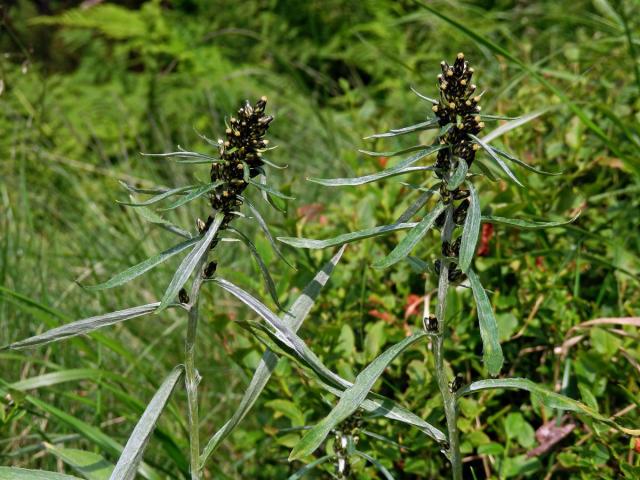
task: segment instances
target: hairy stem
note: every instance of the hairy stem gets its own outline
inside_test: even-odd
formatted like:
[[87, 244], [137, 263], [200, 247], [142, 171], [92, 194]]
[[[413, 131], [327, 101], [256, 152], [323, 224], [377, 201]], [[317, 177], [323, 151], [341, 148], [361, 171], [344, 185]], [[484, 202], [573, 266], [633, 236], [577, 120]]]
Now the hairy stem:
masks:
[[198, 385], [200, 380], [195, 361], [196, 349], [196, 339], [199, 311], [199, 295], [203, 280], [202, 270], [207, 261], [207, 254], [205, 254], [196, 268], [196, 276], [193, 282], [190, 294], [190, 304], [187, 333], [185, 344], [185, 381], [188, 400], [189, 433], [190, 439], [190, 462], [191, 480], [199, 480], [200, 476], [199, 465], [200, 448], [199, 442]]
[[[449, 259], [441, 253], [440, 260], [440, 272], [439, 276], [436, 315], [438, 328], [433, 340], [433, 348], [438, 386], [443, 400], [447, 425], [449, 445], [448, 454], [452, 467], [453, 480], [462, 480], [462, 466], [459, 439], [459, 433], [457, 427], [457, 404], [454, 393], [449, 389], [449, 380], [446, 373], [443, 346], [446, 327], [446, 300], [449, 283], [448, 279], [449, 271]], [[454, 226], [453, 217], [454, 205], [450, 202], [445, 211], [445, 221], [442, 230], [441, 243], [450, 243]]]

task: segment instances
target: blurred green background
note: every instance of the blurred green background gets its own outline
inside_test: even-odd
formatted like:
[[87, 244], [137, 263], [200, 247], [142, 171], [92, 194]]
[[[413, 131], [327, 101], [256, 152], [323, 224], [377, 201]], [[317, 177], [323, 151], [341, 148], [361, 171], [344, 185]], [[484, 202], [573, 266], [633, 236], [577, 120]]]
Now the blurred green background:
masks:
[[[412, 199], [410, 191], [395, 181], [336, 191], [306, 183], [306, 176], [346, 176], [381, 170], [384, 160], [359, 154], [358, 149], [392, 150], [418, 143], [414, 137], [372, 142], [361, 139], [371, 133], [423, 121], [430, 108], [410, 91], [410, 86], [434, 97], [440, 61], [463, 51], [476, 70], [485, 112], [513, 116], [548, 108], [545, 114], [501, 139], [519, 157], [542, 169], [565, 172], [557, 178], [517, 171], [526, 188], [518, 190], [502, 181], [479, 183], [483, 212], [512, 217], [562, 219], [583, 212], [573, 226], [545, 231], [518, 231], [499, 226], [485, 233], [485, 251], [475, 264], [496, 308], [509, 376], [525, 376], [562, 391], [638, 428], [640, 352], [636, 327], [614, 323], [571, 328], [591, 319], [638, 317], [640, 310], [640, 63], [640, 4], [634, 0], [425, 2], [429, 9], [411, 1], [376, 0], [152, 1], [4, 1], [0, 12], [0, 345], [78, 318], [155, 301], [162, 294], [177, 263], [169, 262], [121, 288], [96, 294], [83, 291], [77, 284], [95, 284], [176, 242], [115, 202], [128, 199], [119, 180], [146, 186], [177, 186], [207, 177], [207, 166], [188, 167], [163, 158], [141, 157], [140, 152], [174, 151], [177, 145], [206, 153], [210, 148], [196, 132], [218, 139], [224, 132], [224, 120], [245, 99], [269, 98], [268, 113], [273, 114], [271, 159], [290, 168], [271, 172], [272, 182], [296, 197], [285, 214], [267, 214], [277, 235], [324, 237], [394, 221]], [[123, 444], [162, 378], [182, 359], [185, 317], [167, 311], [49, 347], [21, 353], [0, 352], [0, 378], [15, 389], [0, 402], [0, 464], [72, 472], [56, 455], [56, 448], [69, 447], [100, 453], [111, 463], [118, 459], [104, 438]], [[461, 405], [466, 474], [483, 478], [640, 478], [634, 440], [581, 418], [568, 437], [539, 456], [526, 457], [537, 444], [534, 431], [557, 417], [524, 394], [511, 392], [469, 397]], [[394, 246], [396, 237], [351, 246], [300, 334], [328, 366], [350, 379], [383, 349], [422, 321], [408, 306], [422, 293], [423, 280], [406, 263], [387, 271], [371, 270], [370, 263]], [[206, 478], [286, 478], [303, 465], [285, 460], [300, 434], [286, 429], [317, 422], [334, 402], [285, 359], [251, 414], [208, 462]], [[263, 348], [233, 321], [253, 319], [237, 302], [219, 291], [207, 289], [198, 341], [203, 439], [214, 433], [234, 410]], [[360, 446], [402, 479], [446, 478], [447, 467], [433, 442], [401, 425], [370, 419], [363, 428], [401, 443], [400, 447], [362, 435]], [[443, 414], [428, 349], [423, 344], [396, 361], [376, 388], [436, 424], [443, 425]], [[144, 456], [163, 478], [187, 478], [185, 393], [177, 391]], [[461, 289], [450, 301], [455, 328], [446, 346], [452, 369], [469, 380], [483, 377], [480, 337], [469, 292]], [[258, 231], [254, 242], [269, 264], [283, 301], [289, 301], [331, 253], [285, 250], [297, 272], [277, 260]], [[227, 249], [220, 259], [220, 272], [268, 301], [256, 270], [239, 249]], [[209, 212], [205, 200], [171, 214], [171, 219], [189, 229]], [[353, 463], [354, 478], [376, 478], [376, 471], [361, 461]], [[309, 473], [309, 478], [331, 478], [331, 464]], [[415, 252], [426, 259], [438, 248], [427, 242]], [[565, 351], [560, 346], [580, 335]]]

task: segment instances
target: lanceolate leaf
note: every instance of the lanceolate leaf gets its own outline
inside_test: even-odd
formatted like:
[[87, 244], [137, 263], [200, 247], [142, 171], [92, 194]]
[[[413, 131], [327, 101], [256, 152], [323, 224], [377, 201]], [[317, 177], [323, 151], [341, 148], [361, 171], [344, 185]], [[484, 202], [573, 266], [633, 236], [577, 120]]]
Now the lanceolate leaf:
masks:
[[499, 149], [494, 146], [491, 147], [496, 153], [509, 160], [519, 165], [528, 170], [541, 175], [550, 176], [557, 176], [562, 175], [563, 172], [549, 172], [538, 169], [532, 166], [512, 155]]
[[109, 480], [134, 480], [138, 467], [142, 460], [144, 450], [155, 428], [155, 426], [171, 395], [177, 383], [180, 379], [184, 371], [184, 367], [181, 365], [174, 368], [173, 370], [164, 381], [148, 405], [133, 431], [126, 444], [111, 476]]
[[289, 477], [288, 476], [288, 480], [298, 480], [304, 477], [308, 473], [318, 466], [334, 458], [334, 455], [326, 455], [315, 460], [306, 465], [296, 472]]
[[546, 112], [546, 110], [542, 110], [534, 112], [513, 119], [501, 125], [483, 137], [483, 141], [488, 144], [496, 138], [504, 134], [529, 122], [538, 117]]
[[135, 207], [143, 206], [147, 206], [161, 201], [174, 195], [179, 195], [198, 187], [191, 185], [189, 186], [179, 187], [165, 191], [145, 201], [136, 203], [130, 202], [117, 202], [123, 205]]
[[106, 326], [115, 324], [120, 322], [152, 313], [161, 304], [154, 303], [109, 313], [76, 321], [50, 330], [38, 335], [11, 344], [3, 347], [0, 350], [12, 349], [16, 350], [41, 345], [87, 333]]
[[258, 182], [250, 178], [249, 183], [251, 184], [267, 193], [276, 197], [288, 200], [294, 200], [295, 198], [278, 191], [267, 185], [263, 183]]
[[215, 182], [200, 186], [191, 190], [188, 194], [177, 200], [175, 202], [164, 208], [160, 211], [166, 211], [174, 209], [187, 203], [198, 198], [203, 195], [211, 191], [225, 182], [222, 181]]
[[506, 174], [510, 178], [518, 185], [522, 187], [523, 185], [495, 151], [494, 151], [492, 147], [474, 135], [470, 134], [469, 133], [469, 137], [473, 139], [475, 143], [481, 146], [487, 153], [498, 165]]
[[419, 150], [423, 150], [430, 147], [426, 145], [417, 145], [396, 151], [379, 152], [363, 150], [358, 150], [359, 152], [369, 156], [381, 157], [382, 156], [387, 157], [391, 157]]
[[568, 397], [551, 391], [544, 387], [524, 378], [506, 378], [504, 379], [491, 379], [476, 381], [460, 389], [456, 394], [459, 397], [485, 390], [496, 389], [514, 389], [525, 390], [529, 392], [546, 406], [550, 408], [572, 411], [587, 415], [599, 421], [609, 425], [629, 435], [640, 436], [640, 429], [630, 429], [622, 426], [590, 407], [581, 402], [575, 400]]
[[[322, 379], [321, 383], [323, 387], [340, 397], [342, 391], [354, 385], [327, 368], [309, 348], [306, 344], [295, 332], [297, 316], [292, 327], [281, 321], [278, 317], [259, 301], [243, 290], [224, 279], [216, 278], [214, 281], [238, 298], [250, 308], [261, 316], [273, 330], [265, 328], [267, 332], [276, 343], [296, 360], [312, 369], [312, 371]], [[403, 422], [417, 427], [425, 433], [440, 442], [445, 442], [445, 435], [439, 430], [389, 399], [376, 394], [370, 394], [369, 398], [363, 404], [363, 408], [369, 411], [383, 416], [387, 418]]]
[[40, 470], [34, 470], [12, 467], [0, 467], [0, 479], [3, 480], [82, 480], [77, 477], [68, 475], [51, 472]]
[[390, 472], [378, 461], [374, 458], [363, 452], [358, 450], [355, 450], [354, 454], [363, 458], [375, 466], [385, 479], [390, 480], [394, 480], [394, 478]]
[[435, 221], [445, 208], [445, 204], [438, 203], [434, 209], [425, 216], [402, 240], [394, 249], [391, 253], [381, 260], [375, 262], [372, 266], [375, 268], [386, 268], [407, 257], [416, 245], [424, 236], [434, 223]]
[[471, 182], [466, 182], [470, 193], [470, 203], [465, 220], [463, 229], [459, 255], [459, 268], [466, 274], [474, 255], [479, 234], [481, 218], [481, 212], [479, 198], [474, 186]]
[[262, 258], [254, 245], [248, 237], [238, 230], [229, 226], [228, 231], [232, 232], [239, 236], [241, 240], [249, 249], [257, 264], [263, 278], [268, 291], [275, 304], [277, 305], [279, 309], [284, 310], [279, 301], [275, 284]]
[[568, 220], [556, 222], [554, 221], [539, 221], [531, 220], [513, 219], [497, 216], [482, 216], [482, 221], [487, 223], [502, 224], [508, 225], [516, 228], [529, 229], [540, 229], [558, 227], [572, 223], [578, 218], [579, 214]]
[[433, 118], [426, 121], [420, 123], [405, 127], [397, 129], [392, 129], [388, 132], [379, 134], [374, 134], [364, 138], [366, 139], [379, 138], [392, 137], [401, 135], [412, 132], [434, 128], [437, 128], [439, 120], [438, 118]]
[[414, 94], [415, 94], [420, 98], [433, 104], [438, 104], [438, 100], [428, 97], [422, 94], [415, 89], [411, 86], [410, 88]]
[[426, 190], [422, 192], [418, 198], [410, 205], [396, 221], [395, 223], [402, 223], [407, 222], [421, 209], [425, 206], [428, 201], [438, 190], [440, 184], [438, 183], [431, 189]]
[[159, 312], [163, 310], [172, 302], [173, 302], [179, 291], [187, 281], [191, 274], [205, 254], [206, 254], [212, 241], [215, 237], [224, 218], [224, 214], [220, 213], [216, 213], [213, 222], [207, 231], [200, 239], [189, 254], [185, 257], [175, 273], [162, 299], [157, 311]]
[[[215, 434], [209, 441], [204, 449], [200, 459], [200, 466], [203, 467], [206, 461], [211, 454], [219, 445], [235, 428], [247, 414], [263, 390], [276, 366], [278, 358], [271, 350], [267, 350], [264, 354], [234, 414]], [[328, 262], [323, 267], [301, 293], [282, 318], [283, 323], [289, 326], [294, 332], [298, 330], [309, 313], [322, 289], [328, 281], [335, 267], [339, 261], [346, 247], [342, 247], [336, 255]]]
[[498, 375], [503, 365], [504, 359], [500, 344], [497, 323], [490, 303], [486, 293], [474, 271], [470, 268], [467, 273], [470, 283], [477, 308], [481, 336], [483, 343], [483, 360], [490, 375], [494, 376]]
[[248, 206], [254, 218], [263, 232], [267, 238], [271, 246], [277, 255], [288, 265], [295, 270], [295, 267], [289, 263], [282, 253], [274, 239], [270, 231], [266, 222], [262, 216], [257, 208], [250, 202], [246, 199], [244, 199], [244, 203]]
[[201, 239], [198, 237], [184, 242], [174, 246], [169, 249], [138, 264], [116, 275], [106, 282], [98, 285], [84, 287], [86, 290], [95, 291], [107, 289], [122, 285], [141, 275], [198, 242]]
[[308, 178], [309, 181], [327, 186], [352, 186], [365, 184], [386, 178], [398, 175], [411, 173], [415, 171], [426, 170], [432, 170], [433, 166], [425, 167], [419, 167], [409, 168], [416, 162], [432, 153], [447, 147], [446, 145], [434, 145], [418, 152], [418, 153], [404, 160], [397, 165], [377, 173], [359, 177], [351, 178], [324, 179], [314, 178]]
[[178, 235], [188, 239], [192, 239], [192, 235], [187, 231], [173, 224], [152, 210], [146, 207], [139, 207], [134, 210], [142, 217], [142, 218], [151, 223], [159, 226]]
[[416, 226], [416, 223], [398, 223], [389, 225], [375, 227], [337, 236], [330, 239], [322, 240], [318, 240], [302, 238], [288, 237], [277, 237], [279, 241], [298, 248], [319, 249], [330, 247], [339, 246], [363, 239], [382, 235], [396, 231], [410, 229]]
[[[68, 448], [57, 447], [45, 442], [44, 444], [45, 448], [63, 462], [68, 465], [74, 470], [88, 480], [108, 480], [115, 466], [104, 459], [101, 455], [91, 452]], [[0, 472], [0, 478], [3, 478], [1, 474]]]
[[370, 390], [389, 364], [402, 352], [418, 340], [427, 335], [423, 331], [404, 339], [384, 352], [378, 357], [357, 376], [353, 385], [345, 391], [335, 408], [321, 421], [310, 430], [306, 432], [302, 438], [293, 449], [289, 457], [290, 461], [303, 458], [309, 455], [319, 447], [334, 427], [347, 418], [358, 408], [366, 398]]
[[155, 157], [167, 157], [186, 158], [197, 159], [192, 163], [200, 163], [198, 159], [205, 161], [202, 163], [220, 163], [225, 161], [221, 159], [196, 152], [192, 152], [183, 150], [178, 150], [180, 151], [155, 154], [143, 153], [140, 154], [144, 156]]

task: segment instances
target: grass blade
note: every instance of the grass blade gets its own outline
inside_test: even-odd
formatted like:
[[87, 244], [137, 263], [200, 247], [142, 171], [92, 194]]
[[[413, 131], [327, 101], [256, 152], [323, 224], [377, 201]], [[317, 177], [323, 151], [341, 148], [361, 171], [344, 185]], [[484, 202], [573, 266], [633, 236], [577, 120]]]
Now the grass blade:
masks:
[[408, 168], [421, 159], [435, 152], [447, 147], [446, 145], [433, 145], [404, 160], [395, 166], [376, 173], [359, 177], [349, 178], [324, 179], [316, 178], [308, 178], [309, 181], [326, 186], [355, 186], [369, 183], [393, 176], [411, 173], [415, 171], [428, 170], [432, 170], [434, 167], [426, 167]]
[[566, 221], [540, 221], [532, 220], [514, 219], [498, 216], [482, 216], [482, 221], [488, 223], [509, 225], [516, 228], [527, 229], [541, 229], [565, 226], [574, 222], [579, 216], [579, 214]]
[[477, 307], [481, 337], [483, 342], [483, 361], [490, 375], [495, 377], [500, 371], [504, 362], [504, 358], [499, 341], [498, 326], [490, 303], [486, 293], [474, 271], [470, 268], [467, 273]]
[[356, 241], [386, 234], [392, 232], [414, 228], [418, 224], [414, 223], [395, 223], [395, 224], [380, 226], [340, 235], [326, 240], [319, 240], [291, 237], [276, 237], [279, 241], [297, 248], [320, 249], [342, 245]]
[[640, 436], [640, 429], [630, 429], [622, 426], [583, 403], [558, 393], [553, 392], [542, 386], [528, 379], [522, 378], [506, 378], [502, 379], [491, 379], [476, 381], [460, 389], [456, 394], [457, 398], [484, 390], [497, 389], [516, 389], [528, 391], [536, 398], [549, 408], [571, 411], [587, 415], [595, 419], [621, 431], [629, 435], [636, 436]]
[[82, 450], [67, 448], [60, 448], [45, 442], [44, 445], [47, 450], [60, 460], [69, 466], [84, 478], [88, 480], [108, 480], [115, 466], [104, 459], [101, 455], [91, 452]]
[[21, 391], [31, 390], [56, 385], [62, 383], [82, 380], [99, 378], [101, 371], [96, 369], [81, 368], [77, 369], [70, 369], [53, 372], [29, 378], [10, 384], [10, 388]]
[[470, 193], [470, 203], [465, 220], [462, 235], [459, 256], [459, 267], [465, 274], [470, 266], [474, 255], [480, 230], [481, 216], [481, 211], [479, 199], [476, 189], [471, 182], [466, 182]]
[[472, 134], [469, 134], [470, 139], [471, 138], [486, 151], [489, 156], [494, 160], [507, 175], [510, 178], [519, 186], [523, 187], [523, 184], [519, 180], [504, 162], [497, 154], [492, 147], [487, 144], [482, 140]]
[[201, 237], [197, 237], [174, 246], [169, 249], [164, 251], [157, 255], [149, 258], [142, 262], [116, 275], [104, 283], [93, 286], [82, 286], [89, 291], [96, 291], [113, 288], [124, 284], [143, 274], [177, 254], [200, 241]]
[[175, 273], [158, 307], [157, 312], [164, 310], [176, 297], [180, 289], [182, 288], [201, 259], [207, 252], [211, 243], [215, 237], [224, 218], [224, 214], [220, 213], [216, 213], [212, 224], [207, 231], [199, 240], [190, 253], [185, 257]]
[[111, 475], [110, 480], [134, 480], [138, 467], [142, 460], [144, 450], [154, 430], [159, 417], [164, 409], [177, 383], [184, 373], [184, 367], [181, 365], [174, 368], [164, 381], [152, 398], [128, 440]]
[[[200, 466], [203, 467], [207, 459], [226, 437], [230, 434], [246, 415], [252, 407], [266, 385], [276, 366], [278, 358], [271, 350], [266, 350], [256, 369], [250, 383], [233, 415], [214, 435], [206, 445], [200, 458]], [[339, 261], [346, 247], [342, 247], [324, 267], [320, 270], [306, 287], [284, 315], [282, 321], [286, 324], [295, 332], [302, 324], [309, 313], [321, 291], [328, 281], [335, 267]]]
[[0, 467], [0, 479], [3, 480], [81, 480], [78, 477], [40, 470], [34, 470], [12, 467]]
[[406, 257], [432, 226], [439, 215], [445, 208], [445, 204], [438, 203], [434, 209], [425, 216], [402, 240], [394, 249], [391, 253], [381, 260], [372, 264], [373, 268], [387, 268]]
[[0, 351], [9, 349], [16, 350], [42, 345], [80, 335], [88, 333], [100, 328], [111, 325], [134, 318], [153, 313], [160, 304], [157, 302], [122, 310], [112, 312], [102, 315], [91, 317], [66, 324], [47, 331], [43, 333], [2, 347]]
[[402, 352], [418, 340], [426, 336], [425, 332], [419, 332], [401, 341], [388, 349], [379, 356], [358, 375], [353, 385], [346, 390], [336, 406], [328, 415], [310, 430], [306, 432], [293, 449], [289, 457], [290, 461], [303, 458], [309, 455], [319, 447], [333, 428], [352, 414], [366, 398], [370, 390], [389, 364]]

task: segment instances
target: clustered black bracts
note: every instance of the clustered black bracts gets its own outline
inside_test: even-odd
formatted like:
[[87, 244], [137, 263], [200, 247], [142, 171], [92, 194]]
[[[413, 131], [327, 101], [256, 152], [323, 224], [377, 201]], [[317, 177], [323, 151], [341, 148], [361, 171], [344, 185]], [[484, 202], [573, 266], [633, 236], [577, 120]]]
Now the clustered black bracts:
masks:
[[[478, 145], [472, 142], [469, 134], [477, 135], [484, 126], [480, 116], [481, 108], [478, 104], [482, 95], [475, 95], [477, 86], [471, 82], [474, 71], [465, 60], [463, 53], [459, 53], [452, 67], [445, 61], [441, 62], [442, 74], [438, 75], [440, 99], [432, 108], [442, 129], [439, 139], [440, 144], [449, 146], [438, 152], [435, 168], [435, 174], [441, 181], [440, 194], [442, 201], [448, 204], [459, 201], [453, 212], [454, 225], [460, 225], [464, 223], [469, 205], [469, 191], [458, 188], [449, 190], [448, 182], [459, 161], [464, 161], [469, 168], [474, 161]], [[443, 255], [454, 259], [458, 256], [460, 247], [460, 237], [451, 244], [443, 245]], [[458, 282], [464, 280], [464, 275], [460, 269], [454, 267], [449, 270], [449, 282]], [[436, 226], [442, 229], [446, 216], [444, 212], [436, 219]], [[434, 270], [439, 274], [440, 264], [437, 260], [434, 265]]]
[[223, 182], [220, 186], [216, 187], [210, 196], [211, 205], [214, 210], [224, 213], [225, 217], [220, 230], [225, 228], [233, 217], [233, 213], [242, 203], [241, 195], [248, 185], [248, 180], [264, 172], [262, 168], [264, 164], [261, 151], [267, 147], [269, 141], [264, 138], [273, 117], [264, 114], [266, 103], [266, 97], [262, 97], [253, 107], [247, 100], [245, 105], [238, 110], [238, 118], [230, 118], [225, 141], [219, 140], [220, 157], [222, 161], [213, 163], [211, 170], [211, 182]]
[[456, 158], [463, 158], [470, 167], [474, 159], [478, 146], [469, 139], [468, 134], [477, 134], [484, 126], [479, 113], [481, 109], [479, 102], [482, 95], [475, 95], [476, 85], [470, 82], [474, 71], [464, 59], [464, 54], [459, 53], [452, 67], [444, 61], [441, 62], [442, 74], [438, 75], [438, 80], [440, 92], [440, 101], [431, 108], [438, 118], [440, 126], [445, 128], [446, 132], [440, 138], [440, 143], [450, 145], [451, 149], [440, 150], [437, 157], [436, 170], [437, 177], [442, 178], [442, 170], [447, 171], [452, 167], [451, 163]]

